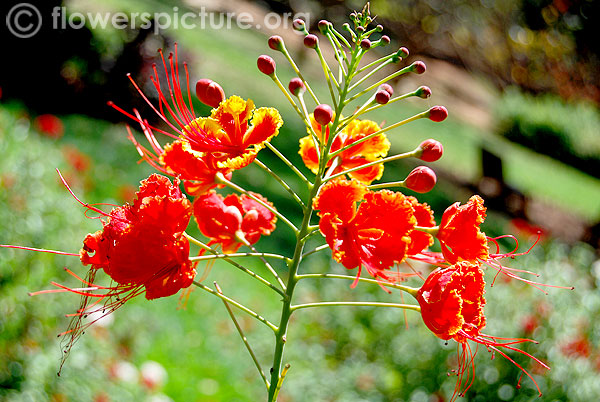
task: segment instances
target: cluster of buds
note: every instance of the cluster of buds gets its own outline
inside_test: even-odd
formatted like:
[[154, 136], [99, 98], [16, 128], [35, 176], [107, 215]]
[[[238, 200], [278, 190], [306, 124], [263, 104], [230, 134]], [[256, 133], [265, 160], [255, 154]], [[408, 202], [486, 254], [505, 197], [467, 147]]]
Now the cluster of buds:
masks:
[[[93, 313], [109, 314], [131, 297], [144, 293], [147, 299], [170, 296], [192, 284], [222, 299], [235, 322], [230, 303], [264, 324], [275, 333], [275, 350], [270, 380], [266, 377], [239, 326], [235, 323], [268, 389], [270, 402], [275, 402], [287, 370], [283, 363], [283, 349], [290, 317], [296, 310], [323, 305], [358, 304], [342, 302], [292, 305], [293, 293], [298, 281], [312, 277], [353, 279], [352, 288], [362, 282], [379, 284], [387, 293], [396, 288], [415, 297], [417, 304], [392, 306], [419, 311], [426, 326], [442, 340], [454, 339], [462, 346], [454, 397], [464, 394], [472, 382], [473, 358], [469, 342], [481, 344], [516, 364], [528, 377], [534, 378], [508, 355], [506, 350], [520, 352], [547, 369], [548, 365], [513, 345], [531, 340], [499, 338], [481, 333], [487, 323], [483, 312], [486, 265], [509, 277], [518, 279], [521, 272], [504, 266], [499, 260], [525, 253], [490, 251], [489, 242], [497, 246], [497, 240], [486, 237], [480, 228], [486, 213], [482, 198], [474, 195], [464, 206], [457, 202], [446, 209], [438, 224], [430, 207], [413, 196], [390, 189], [399, 187], [417, 193], [427, 193], [436, 185], [436, 175], [429, 166], [416, 166], [404, 180], [372, 184], [383, 177], [385, 163], [411, 158], [430, 163], [443, 156], [443, 145], [435, 139], [426, 139], [411, 151], [390, 156], [390, 131], [421, 118], [440, 123], [449, 116], [446, 107], [436, 106], [387, 127], [363, 116], [382, 107], [390, 107], [407, 98], [429, 98], [432, 92], [426, 85], [395, 97], [394, 80], [407, 73], [423, 74], [426, 69], [422, 61], [403, 66], [410, 52], [403, 47], [369, 63], [361, 63], [367, 53], [392, 43], [380, 24], [371, 28], [373, 20], [367, 7], [350, 15], [352, 24], [343, 24], [344, 35], [325, 19], [318, 23], [320, 35], [308, 32], [303, 20], [294, 20], [294, 28], [304, 34], [304, 46], [314, 51], [323, 70], [328, 93], [327, 100], [320, 99], [298, 67], [280, 35], [268, 39], [269, 48], [282, 54], [296, 74], [286, 86], [279, 80], [275, 59], [265, 54], [257, 58], [258, 70], [272, 79], [306, 127], [306, 134], [298, 137], [301, 160], [313, 175], [308, 177], [271, 143], [284, 123], [277, 109], [266, 107], [255, 108], [253, 101], [234, 95], [227, 98], [221, 85], [206, 78], [196, 82], [196, 98], [213, 109], [208, 117], [196, 117], [191, 101], [188, 68], [184, 63], [186, 82], [181, 84], [177, 51], [165, 58], [160, 50], [169, 93], [163, 93], [157, 67], [151, 79], [158, 95], [158, 105], [153, 104], [132, 79], [132, 83], [163, 123], [163, 127], [154, 127], [134, 109], [130, 112], [116, 105], [108, 104], [138, 124], [149, 145], [142, 145], [128, 128], [129, 137], [143, 160], [174, 181], [156, 173], [143, 181], [133, 204], [116, 207], [109, 214], [82, 202], [83, 206], [104, 216], [103, 229], [85, 237], [80, 253], [58, 253], [78, 256], [90, 269], [84, 280], [69, 270], [84, 286], [76, 289], [57, 284], [57, 290], [79, 293], [84, 299], [65, 335], [70, 335], [69, 348], [84, 330], [83, 317]], [[282, 311], [278, 326], [224, 294], [216, 283], [214, 289], [200, 283], [208, 274], [208, 268], [201, 279], [195, 279], [197, 261], [222, 259], [281, 295]], [[295, 224], [262, 195], [242, 188], [231, 180], [236, 171], [252, 164], [259, 167], [286, 190], [303, 212], [303, 221]], [[298, 274], [299, 265], [309, 255], [330, 247], [333, 259], [349, 270], [357, 270], [356, 277], [324, 274]], [[273, 253], [259, 253], [254, 247], [260, 238], [274, 232], [277, 219], [291, 229], [297, 242], [290, 256]], [[308, 198], [303, 199], [278, 174], [256, 158], [265, 147], [281, 159], [307, 188]], [[400, 284], [415, 272], [402, 273], [398, 267], [411, 259], [437, 266], [417, 289]], [[260, 257], [275, 281], [267, 280], [233, 260], [237, 257]], [[304, 254], [306, 240], [320, 233], [327, 244]], [[330, 43], [338, 65], [333, 70], [325, 59], [320, 42]], [[206, 243], [184, 233], [192, 216]], [[288, 273], [285, 282], [266, 258], [283, 260]], [[115, 285], [108, 287], [96, 284], [95, 275], [102, 269]], [[395, 71], [371, 84], [376, 73], [390, 67]], [[161, 146], [155, 135], [155, 131], [172, 138], [172, 142]], [[360, 99], [363, 103], [352, 112], [343, 114], [350, 103]], [[190, 257], [190, 243], [199, 247], [198, 256]], [[226, 185], [235, 193], [224, 196], [218, 192]], [[428, 250], [437, 239], [442, 252]], [[522, 279], [538, 288], [542, 284]], [[249, 247], [249, 252], [239, 253], [241, 247]], [[188, 197], [178, 187], [181, 181]], [[371, 278], [362, 276], [363, 268]]]

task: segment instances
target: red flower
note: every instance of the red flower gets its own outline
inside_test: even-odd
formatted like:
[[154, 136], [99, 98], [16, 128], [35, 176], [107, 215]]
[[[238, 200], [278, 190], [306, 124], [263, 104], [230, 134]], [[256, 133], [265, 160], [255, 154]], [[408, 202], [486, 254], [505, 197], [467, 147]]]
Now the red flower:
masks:
[[411, 234], [416, 222], [411, 202], [403, 194], [386, 190], [371, 192], [362, 184], [355, 180], [348, 181], [340, 178], [326, 184], [314, 202], [314, 208], [319, 211], [320, 220], [319, 226], [333, 252], [333, 258], [349, 269], [359, 267], [357, 279], [364, 266], [372, 276], [390, 280], [385, 271], [404, 260], [411, 241]]
[[64, 126], [60, 118], [54, 115], [50, 114], [44, 114], [35, 118], [34, 123], [35, 128], [42, 134], [50, 138], [54, 139], [58, 139], [62, 137], [64, 133]]
[[[337, 173], [372, 162], [386, 156], [391, 144], [383, 133], [350, 148], [339, 155], [340, 162], [332, 174]], [[334, 139], [330, 152], [334, 152], [363, 138], [380, 130], [379, 126], [374, 121], [354, 119]], [[299, 152], [305, 164], [313, 173], [317, 173], [319, 165], [319, 159], [313, 138], [309, 135], [300, 139], [300, 148]], [[378, 164], [354, 171], [347, 175], [367, 184], [381, 178], [384, 169], [382, 164]], [[321, 125], [315, 121], [311, 113], [311, 124], [321, 143], [327, 141], [329, 136], [329, 127], [324, 136], [321, 131]]]
[[[275, 229], [276, 215], [260, 203], [246, 195], [239, 196], [232, 194], [224, 198], [219, 194], [212, 191], [195, 199], [194, 204], [194, 216], [202, 233], [211, 239], [208, 245], [220, 244], [224, 253], [235, 253], [243, 244], [254, 244], [259, 240], [261, 235], [268, 235]], [[267, 199], [256, 193], [250, 193], [255, 197], [272, 206]]]
[[119, 285], [119, 292], [143, 288], [147, 299], [170, 296], [182, 288], [190, 286], [195, 274], [195, 269], [189, 259], [189, 244], [183, 233], [189, 222], [192, 211], [191, 203], [183, 195], [166, 177], [154, 174], [143, 181], [133, 204], [115, 208], [110, 212], [102, 230], [86, 236], [80, 255], [83, 265], [91, 265], [93, 270], [102, 269]]
[[[154, 74], [151, 78], [159, 97], [158, 107], [151, 103], [134, 81], [130, 78], [134, 86], [163, 122], [167, 124], [172, 131], [167, 131], [150, 125], [135, 109], [130, 113], [110, 102], [112, 107], [139, 123], [151, 146], [151, 151], [138, 143], [129, 131], [129, 136], [144, 160], [163, 173], [180, 177], [184, 182], [188, 191], [194, 195], [200, 195], [217, 186], [215, 175], [219, 173], [230, 177], [232, 170], [243, 168], [252, 162], [260, 150], [276, 135], [283, 122], [277, 110], [273, 108], [260, 108], [255, 110], [252, 100], [246, 101], [239, 97], [233, 96], [221, 102], [208, 118], [196, 117], [191, 102], [187, 65], [184, 66], [187, 81], [187, 103], [180, 83], [176, 49], [175, 57], [169, 55], [170, 73], [161, 51], [164, 68], [167, 73], [167, 83], [170, 93], [166, 96], [162, 91], [158, 71], [154, 67]], [[160, 132], [176, 140], [172, 143], [163, 148], [155, 138], [154, 132]], [[201, 100], [206, 101], [206, 93], [197, 93]], [[223, 90], [218, 86], [219, 94]], [[219, 86], [212, 81], [211, 85]], [[206, 87], [199, 85], [200, 90]]]
[[502, 347], [517, 352], [531, 358], [545, 368], [550, 369], [547, 365], [526, 352], [511, 346], [519, 343], [535, 342], [529, 339], [515, 338], [499, 338], [480, 333], [486, 324], [483, 308], [485, 304], [484, 292], [485, 283], [480, 266], [466, 261], [462, 261], [452, 266], [435, 270], [427, 278], [424, 284], [418, 291], [417, 299], [421, 308], [421, 315], [426, 326], [438, 337], [445, 340], [454, 339], [459, 343], [459, 366], [457, 371], [458, 377], [452, 401], [458, 396], [462, 396], [471, 386], [474, 376], [474, 354], [467, 342], [470, 340], [483, 345], [489, 350], [495, 351], [513, 363], [535, 382], [530, 374], [498, 347]]
[[467, 204], [462, 206], [457, 202], [447, 208], [442, 217], [437, 237], [440, 241], [443, 255], [448, 263], [453, 264], [459, 261], [469, 261], [475, 263], [479, 260], [487, 260], [489, 255], [486, 236], [479, 228], [480, 224], [484, 221], [486, 214], [486, 209], [483, 205], [483, 199], [476, 195], [471, 197]]
[[[416, 226], [423, 227], [435, 227], [436, 223], [431, 209], [427, 203], [420, 204], [414, 196], [408, 196], [407, 199], [412, 205], [414, 215], [416, 219]], [[411, 241], [406, 253], [411, 256], [418, 254], [433, 244], [434, 242], [433, 236], [427, 233], [417, 230], [413, 230], [410, 234]]]

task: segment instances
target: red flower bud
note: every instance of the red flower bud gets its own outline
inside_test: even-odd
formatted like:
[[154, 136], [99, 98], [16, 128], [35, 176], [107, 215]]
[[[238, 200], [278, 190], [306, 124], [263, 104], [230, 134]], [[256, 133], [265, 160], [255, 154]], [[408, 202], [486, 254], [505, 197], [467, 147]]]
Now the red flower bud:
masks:
[[288, 86], [289, 90], [293, 95], [298, 96], [306, 91], [306, 89], [305, 85], [301, 79], [297, 77], [292, 79], [291, 79]]
[[447, 109], [443, 106], [435, 106], [431, 108], [430, 107], [428, 117], [431, 121], [438, 122], [444, 121], [447, 117], [448, 113]]
[[272, 49], [278, 51], [282, 51], [283, 49], [284, 44], [283, 39], [282, 37], [278, 35], [273, 35], [275, 36], [271, 36], [268, 40], [268, 46]]
[[420, 61], [415, 61], [411, 66], [411, 70], [417, 74], [423, 74], [426, 70], [426, 66], [424, 62]]
[[429, 98], [430, 97], [432, 92], [430, 88], [426, 86], [421, 86], [415, 91], [415, 95], [423, 99]]
[[329, 21], [325, 20], [320, 20], [318, 24], [318, 27], [321, 33], [325, 34], [331, 24]]
[[383, 90], [389, 93], [390, 96], [392, 96], [394, 92], [393, 88], [391, 85], [384, 83], [379, 86], [379, 89]]
[[427, 193], [435, 186], [436, 182], [436, 176], [433, 170], [428, 167], [424, 166], [419, 166], [411, 171], [404, 181], [405, 186], [409, 189], [419, 193]]
[[396, 55], [402, 58], [406, 58], [409, 54], [409, 50], [405, 47], [401, 47], [397, 52]]
[[375, 29], [376, 29], [376, 32], [382, 32], [383, 30], [383, 26], [379, 24], [380, 25], [377, 25]]
[[368, 39], [366, 38], [361, 41], [360, 45], [363, 50], [369, 50], [371, 46], [371, 41]]
[[417, 157], [420, 159], [427, 162], [433, 162], [439, 160], [443, 154], [443, 148], [442, 144], [438, 141], [433, 139], [427, 139], [420, 144], [418, 148], [421, 150], [421, 154]]
[[388, 103], [390, 99], [390, 93], [385, 90], [381, 89], [376, 92], [375, 97], [376, 102], [383, 105]]
[[333, 118], [333, 110], [329, 105], [325, 104], [319, 104], [314, 110], [313, 114], [315, 119], [320, 125], [324, 126], [330, 123]]
[[275, 73], [276, 64], [274, 60], [270, 56], [266, 55], [261, 55], [257, 60], [257, 64], [258, 68], [263, 74], [271, 76]]
[[209, 79], [199, 79], [196, 84], [196, 94], [199, 100], [203, 103], [211, 107], [216, 108], [225, 98], [225, 94], [221, 86], [217, 83]]
[[319, 42], [317, 36], [313, 34], [308, 34], [304, 39], [304, 45], [309, 48], [311, 48], [313, 49], [317, 47]]
[[295, 19], [292, 24], [293, 28], [294, 29], [298, 31], [304, 31], [305, 29], [305, 22], [301, 19]]
[[390, 40], [389, 36], [385, 35], [383, 35], [380, 39], [380, 41], [382, 45], [386, 45], [390, 43]]
[[357, 32], [360, 33], [364, 33], [365, 29], [363, 26], [358, 26], [356, 29]]

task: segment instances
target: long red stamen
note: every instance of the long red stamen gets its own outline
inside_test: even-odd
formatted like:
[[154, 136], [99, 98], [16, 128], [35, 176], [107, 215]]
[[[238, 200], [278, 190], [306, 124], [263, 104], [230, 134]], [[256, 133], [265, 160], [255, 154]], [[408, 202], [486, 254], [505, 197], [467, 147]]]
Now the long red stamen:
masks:
[[79, 253], [71, 253], [53, 250], [36, 248], [30, 247], [21, 246], [13, 245], [0, 245], [0, 247], [7, 248], [19, 249], [31, 251], [41, 252], [45, 252], [54, 254], [71, 256], [75, 256], [79, 257]]

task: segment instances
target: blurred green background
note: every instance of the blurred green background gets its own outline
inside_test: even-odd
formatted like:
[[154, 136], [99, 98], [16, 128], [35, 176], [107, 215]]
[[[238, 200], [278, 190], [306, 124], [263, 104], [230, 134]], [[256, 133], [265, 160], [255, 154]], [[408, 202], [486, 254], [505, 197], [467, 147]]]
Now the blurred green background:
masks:
[[[530, 337], [540, 342], [524, 348], [553, 367], [549, 373], [539, 373], [524, 356], [510, 354], [533, 373], [547, 401], [590, 401], [600, 399], [600, 325], [597, 318], [600, 311], [598, 246], [600, 213], [599, 63], [596, 37], [598, 2], [579, 0], [371, 1], [371, 9], [393, 41], [384, 51], [406, 46], [412, 51], [407, 63], [423, 58], [429, 67], [425, 75], [405, 77], [393, 83], [397, 94], [410, 91], [421, 85], [430, 85], [434, 96], [382, 108], [368, 118], [389, 124], [438, 104], [446, 105], [451, 115], [443, 124], [419, 121], [390, 132], [393, 152], [408, 151], [429, 137], [444, 143], [445, 157], [431, 165], [440, 177], [435, 190], [418, 198], [431, 204], [438, 217], [449, 204], [481, 192], [490, 210], [483, 228], [489, 236], [513, 232], [527, 248], [541, 229], [543, 241], [528, 255], [509, 262], [511, 266], [541, 273], [540, 282], [575, 287], [575, 291], [547, 288], [548, 296], [520, 282], [499, 280], [486, 293], [487, 334], [510, 337]], [[51, 29], [51, 20], [45, 19], [41, 32], [29, 39], [17, 39], [2, 27], [6, 50], [0, 73], [0, 244], [15, 244], [77, 252], [86, 233], [100, 229], [100, 222], [89, 219], [61, 184], [54, 169], [58, 167], [83, 201], [119, 204], [131, 200], [140, 180], [152, 172], [128, 141], [123, 117], [105, 104], [111, 99], [124, 108], [141, 107], [144, 117], [152, 117], [125, 76], [128, 71], [149, 91], [148, 78], [158, 47], [171, 50], [177, 40], [180, 60], [189, 62], [192, 80], [207, 77], [221, 83], [227, 95], [236, 94], [279, 109], [286, 123], [273, 143], [300, 166], [296, 140], [305, 135], [302, 124], [273, 83], [256, 69], [256, 56], [267, 52], [277, 60], [279, 77], [286, 83], [293, 75], [282, 56], [269, 50], [265, 40], [274, 33], [282, 35], [305, 75], [324, 100], [328, 92], [314, 54], [302, 47], [299, 38], [289, 29], [163, 29], [158, 36], [151, 29], [93, 29], [89, 21], [80, 29]], [[151, 301], [138, 297], [87, 331], [72, 351], [60, 377], [56, 376], [61, 354], [59, 334], [79, 302], [77, 295], [55, 294], [28, 297], [28, 292], [50, 288], [52, 280], [74, 287], [78, 283], [61, 268], [67, 267], [82, 275], [85, 271], [76, 258], [6, 249], [0, 250], [0, 401], [264, 401], [265, 390], [220, 300], [195, 290], [186, 303], [176, 297]], [[456, 367], [456, 344], [446, 345], [425, 328], [418, 315], [389, 309], [337, 308], [299, 311], [292, 319], [285, 360], [292, 365], [279, 400], [284, 401], [445, 401], [452, 395], [456, 378], [446, 374]], [[83, 0], [34, 2], [48, 19], [54, 6], [65, 6], [66, 16], [90, 12], [178, 12], [249, 12], [259, 20], [269, 13], [308, 13], [311, 27], [323, 17], [342, 24], [350, 10], [364, 6], [356, 1], [300, 2], [296, 1], [232, 2], [110, 0], [99, 3]], [[538, 401], [534, 384], [527, 378], [515, 389], [521, 372], [509, 362], [480, 348], [476, 361], [476, 380], [464, 400]], [[279, 302], [277, 297], [226, 264], [216, 263], [207, 281], [217, 280], [225, 292], [277, 322]], [[329, 300], [402, 302], [399, 292], [387, 296], [377, 285], [350, 289], [346, 281], [305, 280], [298, 287], [297, 302]], [[300, 212], [276, 183], [253, 165], [233, 174], [237, 184], [261, 191], [286, 215], [297, 221]], [[272, 334], [241, 314], [237, 315], [264, 368], [271, 367]], [[293, 245], [288, 229], [281, 225], [273, 235], [258, 242], [259, 250], [289, 254]], [[326, 251], [309, 257], [300, 271], [347, 273]], [[411, 161], [386, 165], [384, 181], [401, 179], [418, 163]], [[258, 157], [291, 183], [295, 176], [266, 149]], [[260, 263], [244, 260], [255, 272], [269, 276]], [[210, 110], [195, 102], [196, 113], [205, 116]], [[17, 0], [0, 5], [5, 16]]]

